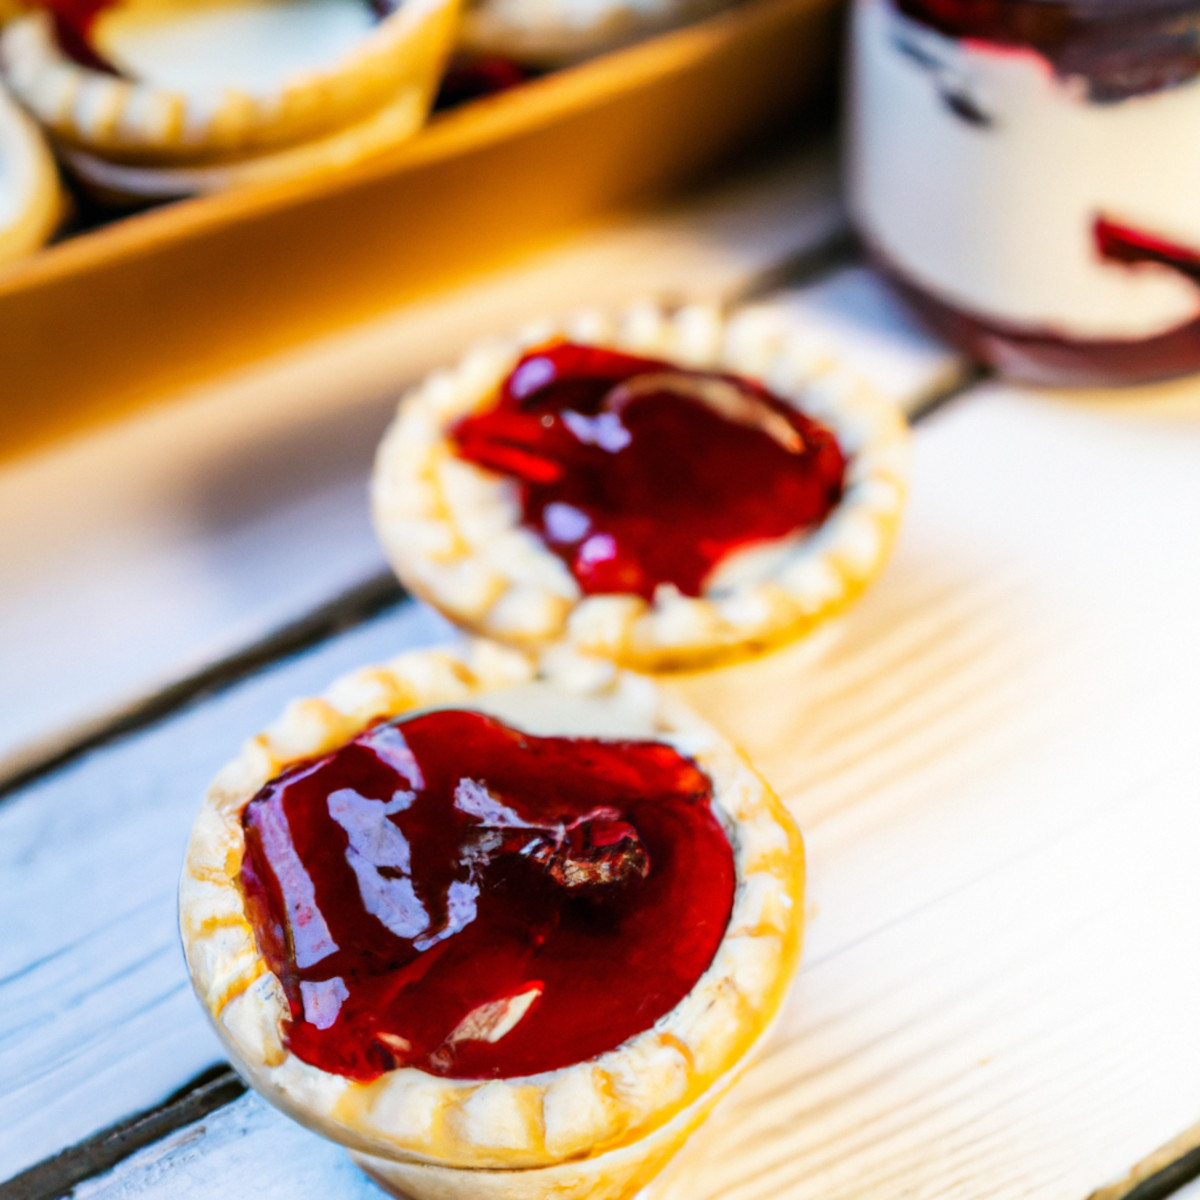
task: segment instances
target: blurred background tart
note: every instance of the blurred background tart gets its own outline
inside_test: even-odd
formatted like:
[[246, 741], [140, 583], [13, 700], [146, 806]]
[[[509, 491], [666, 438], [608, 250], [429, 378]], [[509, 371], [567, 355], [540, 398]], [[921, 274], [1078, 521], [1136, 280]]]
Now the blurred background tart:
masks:
[[415, 131], [427, 116], [452, 39], [457, 15], [457, 0], [409, 0], [377, 7], [365, 0], [57, 0], [12, 19], [0, 36], [5, 74], [16, 96], [69, 154], [119, 167], [203, 169], [259, 161], [280, 154], [278, 174], [310, 168], [314, 155], [295, 151], [329, 144], [344, 162], [348, 155], [345, 131], [387, 125], [392, 141]]

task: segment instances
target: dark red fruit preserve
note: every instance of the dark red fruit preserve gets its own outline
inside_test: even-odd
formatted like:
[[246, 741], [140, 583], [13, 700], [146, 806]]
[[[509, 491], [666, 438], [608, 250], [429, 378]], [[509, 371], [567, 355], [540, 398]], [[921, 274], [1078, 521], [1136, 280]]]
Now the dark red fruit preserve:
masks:
[[525, 523], [568, 565], [584, 593], [632, 593], [650, 599], [659, 584], [672, 584], [686, 595], [699, 596], [709, 574], [731, 551], [812, 528], [826, 516], [841, 497], [846, 462], [833, 434], [754, 382], [729, 375], [685, 370], [664, 362], [561, 341], [530, 352], [517, 364], [488, 410], [460, 421], [452, 432], [459, 456], [519, 482]]
[[282, 983], [291, 1012], [284, 1032], [290, 1050], [315, 1067], [365, 1082], [402, 1065], [460, 1079], [528, 1076], [594, 1058], [649, 1027], [687, 995], [713, 959], [730, 916], [736, 879], [731, 845], [711, 809], [711, 782], [696, 764], [662, 743], [531, 736], [478, 712], [445, 709], [375, 726], [325, 757], [292, 768], [262, 788], [243, 811], [246, 847], [240, 881], [261, 953]]

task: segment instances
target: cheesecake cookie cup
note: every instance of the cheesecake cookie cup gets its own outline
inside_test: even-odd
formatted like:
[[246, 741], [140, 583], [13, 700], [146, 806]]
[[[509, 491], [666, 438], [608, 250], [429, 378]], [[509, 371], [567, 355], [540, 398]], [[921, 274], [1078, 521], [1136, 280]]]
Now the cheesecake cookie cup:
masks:
[[404, 586], [468, 630], [531, 649], [560, 643], [641, 671], [705, 669], [773, 649], [806, 634], [845, 608], [881, 570], [893, 541], [907, 492], [908, 429], [895, 405], [766, 308], [726, 317], [714, 307], [696, 306], [669, 312], [645, 303], [614, 319], [595, 313], [479, 345], [454, 367], [435, 372], [405, 396], [377, 454], [372, 491], [375, 527]]
[[297, 701], [216, 777], [193, 829], [179, 892], [183, 943], [195, 989], [239, 1073], [284, 1112], [341, 1145], [382, 1185], [413, 1200], [630, 1198], [659, 1171], [739, 1074], [775, 1018], [798, 960], [802, 927], [803, 854], [798, 832], [768, 787], [722, 737], [648, 678], [574, 660], [549, 673], [513, 650], [478, 642], [462, 651], [417, 652], [343, 678], [320, 698]]
[[432, 101], [457, 20], [457, 0], [404, 0], [381, 11], [366, 0], [292, 0], [273, 4], [258, 0], [120, 0], [100, 5], [76, 26], [66, 26], [41, 8], [12, 20], [0, 34], [0, 51], [7, 80], [20, 101], [63, 146], [106, 162], [160, 167], [239, 161], [326, 138], [410, 97], [422, 121]]

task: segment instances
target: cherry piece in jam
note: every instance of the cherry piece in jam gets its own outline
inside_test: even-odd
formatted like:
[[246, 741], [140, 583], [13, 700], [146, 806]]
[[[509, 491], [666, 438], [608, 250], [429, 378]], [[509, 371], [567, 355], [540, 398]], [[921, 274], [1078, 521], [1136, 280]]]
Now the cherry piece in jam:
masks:
[[289, 1049], [311, 1065], [364, 1082], [402, 1065], [460, 1079], [525, 1076], [591, 1059], [647, 1029], [686, 996], [709, 965], [728, 925], [735, 883], [732, 849], [711, 808], [711, 783], [696, 765], [665, 744], [531, 736], [481, 713], [444, 709], [375, 726], [325, 757], [293, 767], [260, 790], [242, 814], [246, 848], [240, 880], [260, 951], [283, 985], [291, 1013], [284, 1032]]
[[650, 600], [659, 584], [672, 584], [686, 595], [699, 596], [709, 573], [733, 550], [812, 528], [830, 512], [842, 493], [845, 460], [832, 433], [753, 382], [730, 375], [684, 370], [665, 362], [564, 342], [533, 350], [516, 365], [490, 409], [459, 421], [452, 432], [460, 457], [519, 481], [525, 523], [568, 565], [584, 593], [633, 593]]

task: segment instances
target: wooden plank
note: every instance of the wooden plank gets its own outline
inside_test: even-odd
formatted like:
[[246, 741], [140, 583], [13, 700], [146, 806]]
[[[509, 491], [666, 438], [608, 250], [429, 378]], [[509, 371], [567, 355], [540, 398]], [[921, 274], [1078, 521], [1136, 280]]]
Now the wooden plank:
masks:
[[[251, 678], [139, 735], [104, 747], [12, 797], [0, 810], [0, 925], [8, 930], [0, 955], [0, 1179], [16, 1173], [116, 1120], [152, 1105], [214, 1059], [216, 1046], [189, 993], [176, 943], [173, 897], [185, 835], [208, 779], [244, 737], [269, 720], [288, 697], [322, 688], [337, 672], [443, 634], [445, 627], [421, 610], [395, 610], [256, 678]], [[943, 383], [944, 369], [906, 375], [914, 391]]]
[[[1200, 763], [1195, 754], [1200, 648], [1193, 598], [1200, 590], [1200, 392], [1127, 402], [1028, 396], [994, 387], [937, 415], [918, 437], [913, 504], [893, 568], [844, 624], [841, 641], [817, 661], [792, 653], [691, 681], [688, 691], [738, 736], [785, 795], [806, 830], [811, 861], [810, 938], [800, 980], [775, 1043], [653, 1193], [654, 1200], [807, 1200], [878, 1196], [1078, 1199], [1114, 1178], [1195, 1121], [1200, 1109], [1200, 1031], [1193, 1014], [1200, 978], [1200, 877], [1193, 852], [1200, 834]], [[80, 1188], [79, 1196], [216, 1196], [253, 1186], [269, 1195], [375, 1195], [330, 1148], [249, 1097]]]

